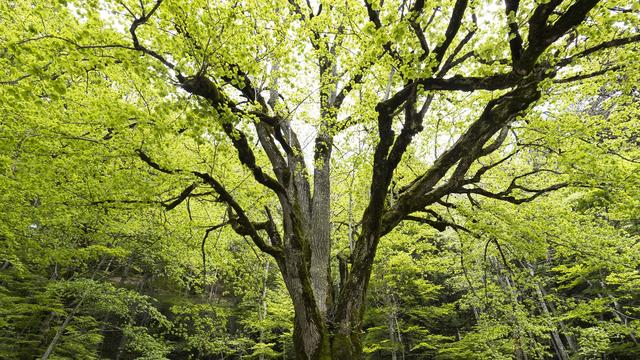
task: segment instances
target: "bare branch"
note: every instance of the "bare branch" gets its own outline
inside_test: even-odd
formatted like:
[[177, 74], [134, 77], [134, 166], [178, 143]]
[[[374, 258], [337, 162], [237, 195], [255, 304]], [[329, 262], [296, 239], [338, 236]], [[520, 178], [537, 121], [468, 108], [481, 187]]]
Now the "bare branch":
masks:
[[[472, 39], [476, 32], [476, 30], [468, 32], [465, 36], [458, 44], [447, 59], [445, 61], [437, 75], [437, 77], [441, 78], [451, 69], [465, 61], [469, 58], [473, 56], [474, 52], [471, 51], [456, 59], [456, 57], [471, 39]], [[474, 17], [475, 20], [475, 14]]]
[[498, 193], [494, 193], [480, 188], [474, 188], [470, 189], [464, 188], [455, 191], [455, 193], [468, 194], [475, 194], [494, 199], [509, 202], [515, 204], [520, 204], [533, 201], [538, 197], [542, 195], [568, 186], [568, 183], [560, 183], [541, 189], [526, 189], [525, 191], [533, 194], [529, 196], [518, 198], [512, 195], [512, 190], [506, 190]]
[[[146, 24], [153, 15], [157, 10], [161, 4], [163, 0], [157, 0], [151, 10], [146, 14], [144, 14], [144, 8], [143, 13], [140, 18], [135, 18], [132, 24], [129, 29], [132, 39], [134, 49], [135, 49], [156, 59], [169, 68], [177, 71], [176, 66], [154, 50], [151, 50], [141, 45], [137, 35], [136, 30], [142, 25]], [[178, 71], [179, 80], [181, 76]]]
[[424, 6], [424, 0], [417, 0], [414, 4], [410, 10], [409, 22], [415, 34], [418, 39], [423, 52], [421, 59], [426, 59], [426, 58], [430, 52], [429, 46], [422, 28], [417, 20], [422, 13]]
[[481, 150], [480, 155], [481, 156], [485, 156], [495, 151], [503, 144], [506, 139], [509, 132], [510, 128], [509, 126], [504, 126], [506, 127], [503, 127], [495, 141]]
[[202, 179], [206, 183], [210, 185], [219, 195], [221, 200], [228, 204], [238, 217], [238, 223], [246, 229], [248, 233], [248, 235], [260, 250], [273, 256], [279, 259], [282, 255], [282, 249], [279, 247], [267, 244], [259, 235], [254, 225], [247, 216], [244, 210], [223, 185], [210, 175], [206, 173], [193, 172], [194, 175]]
[[623, 68], [622, 66], [614, 66], [612, 67], [603, 68], [603, 69], [588, 73], [584, 74], [580, 74], [564, 78], [554, 80], [554, 83], [558, 83], [560, 84], [573, 82], [587, 79], [603, 75], [609, 72], [613, 71], [617, 71]]
[[144, 151], [140, 149], [136, 149], [135, 151], [138, 155], [142, 161], [143, 161], [153, 168], [161, 172], [168, 174], [174, 174], [181, 171], [182, 170], [173, 170], [167, 169], [163, 167], [159, 164], [153, 161]]
[[[492, 90], [507, 89], [516, 85], [520, 77], [513, 74], [497, 74], [484, 77], [466, 77], [458, 75], [448, 78], [429, 78], [417, 80], [415, 84], [419, 85], [425, 90], [463, 91], [468, 92], [478, 90]], [[394, 112], [407, 98], [412, 88], [413, 84], [409, 84], [388, 99], [379, 103], [376, 108], [380, 111], [390, 114]]]
[[22, 80], [27, 78], [31, 76], [31, 74], [26, 74], [12, 80], [0, 81], [0, 85], [16, 85]]
[[640, 34], [622, 38], [613, 39], [606, 41], [582, 51], [567, 58], [561, 60], [555, 64], [558, 67], [562, 67], [567, 65], [580, 58], [586, 57], [594, 53], [611, 48], [624, 46], [633, 43], [640, 42]]
[[436, 220], [424, 218], [412, 215], [408, 215], [402, 220], [412, 221], [428, 225], [441, 232], [445, 231], [447, 227], [452, 228], [456, 230], [461, 230], [465, 232], [470, 232], [470, 230], [465, 227], [449, 221], [443, 220], [445, 219], [438, 215], [436, 218]]
[[203, 267], [203, 281], [206, 285], [206, 254], [205, 249], [206, 241], [210, 233], [220, 228], [229, 224], [228, 220], [224, 222], [206, 229], [205, 234], [202, 240], [201, 245], [201, 251]]
[[379, 29], [383, 26], [379, 17], [379, 12], [373, 9], [372, 5], [372, 1], [376, 1], [374, 0], [370, 1], [366, 0], [364, 0], [366, 9], [367, 9], [367, 13], [370, 21], [375, 25], [376, 29]]
[[197, 188], [197, 183], [193, 183], [183, 190], [175, 200], [167, 204], [163, 204], [166, 210], [171, 210], [178, 206], [180, 204], [190, 196], [193, 191]]
[[232, 142], [238, 153], [238, 156], [242, 164], [248, 167], [251, 171], [256, 181], [277, 193], [286, 197], [286, 192], [282, 185], [275, 179], [265, 173], [260, 166], [257, 165], [255, 156], [248, 143], [246, 135], [241, 131], [228, 122], [222, 124], [223, 129]]
[[[547, 75], [539, 73], [540, 78], [534, 77], [497, 99], [489, 102], [480, 116], [465, 132], [450, 149], [441, 154], [429, 170], [412, 181], [400, 194], [395, 204], [385, 211], [382, 221], [382, 234], [388, 232], [405, 216], [413, 212], [426, 207], [457, 188], [463, 183], [465, 174], [475, 159], [481, 156], [483, 145], [501, 129], [512, 121], [517, 115], [540, 97], [540, 93], [537, 87], [538, 82]], [[458, 165], [448, 181], [440, 186], [436, 186], [457, 162]]]

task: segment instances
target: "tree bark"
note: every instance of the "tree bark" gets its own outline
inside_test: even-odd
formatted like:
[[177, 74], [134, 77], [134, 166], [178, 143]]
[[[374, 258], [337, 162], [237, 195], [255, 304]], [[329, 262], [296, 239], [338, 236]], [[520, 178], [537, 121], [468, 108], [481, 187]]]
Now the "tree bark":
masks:
[[83, 297], [76, 305], [72, 311], [66, 317], [64, 321], [61, 325], [56, 331], [56, 333], [53, 338], [41, 359], [46, 360], [51, 356], [63, 333], [79, 309], [84, 299]]
[[[267, 312], [267, 283], [269, 272], [269, 260], [265, 261], [264, 271], [263, 284], [260, 299], [258, 311], [258, 317], [261, 322], [265, 322], [263, 321], [266, 320]], [[265, 343], [265, 330], [262, 323], [259, 334], [259, 339], [260, 343]], [[260, 360], [266, 359], [263, 353], [258, 356]]]

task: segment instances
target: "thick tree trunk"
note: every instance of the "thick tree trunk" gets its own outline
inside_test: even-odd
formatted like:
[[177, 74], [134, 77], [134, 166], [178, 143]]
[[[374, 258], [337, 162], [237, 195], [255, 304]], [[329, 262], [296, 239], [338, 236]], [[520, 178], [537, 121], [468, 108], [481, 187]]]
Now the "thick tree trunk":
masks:
[[[295, 314], [294, 327], [294, 343], [296, 359], [305, 360], [341, 359], [361, 359], [362, 352], [361, 339], [360, 339], [362, 319], [362, 305], [364, 297], [364, 287], [359, 288], [362, 290], [355, 300], [342, 309], [340, 304], [348, 303], [344, 301], [328, 308], [327, 314], [322, 313], [316, 301], [314, 288], [311, 283], [310, 270], [304, 263], [299, 261], [305, 257], [304, 251], [299, 251], [299, 255], [294, 257], [288, 256], [278, 263], [293, 302]], [[305, 243], [301, 241], [295, 240], [288, 242], [292, 245]], [[344, 295], [339, 297], [344, 300]], [[327, 263], [327, 273], [329, 271]], [[346, 289], [341, 289], [342, 293]]]
[[[340, 311], [335, 309], [329, 312], [340, 314], [341, 321], [336, 318], [328, 319], [320, 311], [319, 307], [317, 307], [311, 282], [303, 278], [292, 276], [294, 272], [291, 267], [286, 269], [288, 276], [284, 279], [293, 302], [295, 311], [294, 330], [294, 343], [296, 358], [301, 360], [348, 359], [361, 359], [362, 350], [360, 337], [362, 320], [362, 312]], [[304, 273], [304, 269], [298, 269]]]
[[[351, 360], [363, 358], [360, 333], [345, 334], [340, 332], [332, 333], [326, 329], [320, 332], [318, 328], [310, 328], [309, 324], [296, 321], [296, 326], [294, 329], [294, 343], [296, 359], [323, 360]], [[315, 347], [307, 349], [309, 342], [304, 338], [305, 334], [309, 334], [315, 332], [320, 336], [320, 341], [315, 343]]]
[[314, 295], [320, 314], [326, 318], [328, 307], [332, 301], [330, 292], [331, 286], [330, 262], [331, 242], [330, 205], [330, 173], [331, 137], [325, 134], [320, 134], [316, 140], [316, 152], [317, 156], [316, 160], [317, 164], [314, 173], [314, 189], [312, 203], [312, 210], [310, 242], [311, 253], [310, 268], [311, 279]]

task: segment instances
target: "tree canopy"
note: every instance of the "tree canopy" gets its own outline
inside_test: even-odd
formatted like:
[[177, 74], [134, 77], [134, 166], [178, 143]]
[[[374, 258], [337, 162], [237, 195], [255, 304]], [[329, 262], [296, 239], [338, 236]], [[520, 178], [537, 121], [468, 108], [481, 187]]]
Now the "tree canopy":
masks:
[[188, 358], [405, 359], [632, 359], [640, 356], [637, 334], [640, 329], [640, 143], [638, 139], [640, 108], [640, 4], [609, 0], [439, 0], [321, 0], [154, 0], [0, 1], [0, 114], [0, 208], [0, 358]]

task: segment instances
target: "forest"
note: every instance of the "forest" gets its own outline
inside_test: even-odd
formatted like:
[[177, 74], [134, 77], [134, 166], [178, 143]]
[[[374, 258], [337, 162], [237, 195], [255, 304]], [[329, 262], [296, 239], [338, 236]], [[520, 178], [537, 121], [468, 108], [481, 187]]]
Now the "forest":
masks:
[[0, 359], [128, 359], [476, 360], [629, 360], [640, 357], [640, 1], [613, 0], [0, 0]]

